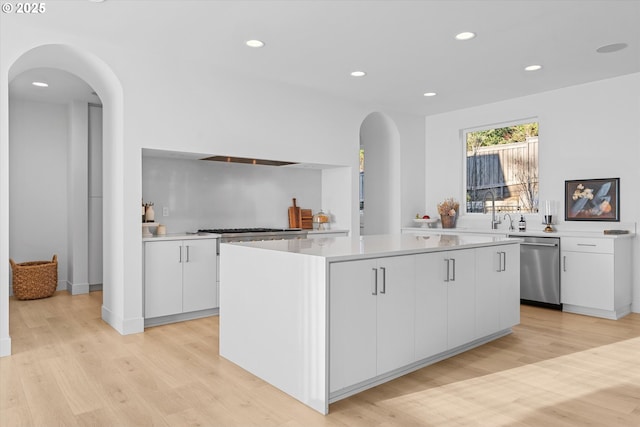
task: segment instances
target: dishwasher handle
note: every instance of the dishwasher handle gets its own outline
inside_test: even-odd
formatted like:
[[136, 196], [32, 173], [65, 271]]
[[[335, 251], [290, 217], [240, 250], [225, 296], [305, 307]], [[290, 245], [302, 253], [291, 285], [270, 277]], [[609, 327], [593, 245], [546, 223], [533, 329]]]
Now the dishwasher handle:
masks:
[[522, 242], [519, 244], [526, 246], [532, 246], [551, 247], [556, 247], [559, 245], [556, 243], [542, 243], [526, 242]]

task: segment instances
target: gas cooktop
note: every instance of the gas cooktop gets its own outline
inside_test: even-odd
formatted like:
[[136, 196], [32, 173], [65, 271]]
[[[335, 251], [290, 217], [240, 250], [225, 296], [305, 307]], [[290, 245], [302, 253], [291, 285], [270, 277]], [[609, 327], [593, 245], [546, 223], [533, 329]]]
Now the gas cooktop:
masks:
[[205, 233], [226, 234], [249, 233], [267, 233], [284, 232], [297, 231], [301, 229], [293, 229], [271, 228], [220, 228], [218, 229], [214, 228], [211, 229], [202, 229], [197, 231], [200, 233]]

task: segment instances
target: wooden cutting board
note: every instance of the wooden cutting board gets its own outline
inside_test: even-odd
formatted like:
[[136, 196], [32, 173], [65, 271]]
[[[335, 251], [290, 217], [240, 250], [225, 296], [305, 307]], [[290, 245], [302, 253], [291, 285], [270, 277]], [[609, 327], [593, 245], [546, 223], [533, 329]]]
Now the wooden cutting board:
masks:
[[289, 228], [302, 228], [302, 224], [301, 209], [296, 204], [296, 198], [292, 198], [293, 206], [289, 207], [288, 212], [289, 224]]
[[312, 223], [313, 218], [312, 209], [301, 209], [301, 228], [304, 229], [313, 229], [313, 221]]

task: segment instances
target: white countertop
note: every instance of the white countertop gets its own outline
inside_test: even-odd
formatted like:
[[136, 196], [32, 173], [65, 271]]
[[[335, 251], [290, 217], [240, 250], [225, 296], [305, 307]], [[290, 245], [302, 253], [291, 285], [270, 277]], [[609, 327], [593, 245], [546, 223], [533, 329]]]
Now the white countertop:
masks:
[[[591, 231], [569, 230], [549, 232], [542, 231], [543, 225], [539, 230], [529, 229], [523, 232], [519, 232], [518, 230], [510, 231], [503, 229], [494, 230], [492, 229], [464, 228], [466, 227], [449, 229], [418, 227], [406, 227], [402, 228], [403, 232], [417, 233], [440, 234], [461, 234], [492, 235], [521, 237], [531, 236], [538, 237], [580, 237], [613, 239], [618, 238], [631, 238], [635, 237], [635, 233], [631, 232], [627, 234], [615, 235], [604, 234], [602, 231]], [[617, 227], [611, 227], [612, 229]]]
[[235, 245], [280, 252], [293, 253], [323, 257], [330, 261], [339, 261], [412, 254], [508, 244], [517, 242], [504, 236], [484, 236], [468, 234], [417, 235], [406, 234], [402, 235], [379, 235], [356, 237], [333, 237], [310, 239], [277, 240], [253, 242], [222, 243], [220, 252], [224, 254], [224, 245]]
[[191, 233], [172, 233], [161, 236], [143, 237], [142, 240], [143, 242], [156, 241], [184, 240], [205, 239], [216, 239], [222, 236], [218, 234], [208, 233], [197, 234]]

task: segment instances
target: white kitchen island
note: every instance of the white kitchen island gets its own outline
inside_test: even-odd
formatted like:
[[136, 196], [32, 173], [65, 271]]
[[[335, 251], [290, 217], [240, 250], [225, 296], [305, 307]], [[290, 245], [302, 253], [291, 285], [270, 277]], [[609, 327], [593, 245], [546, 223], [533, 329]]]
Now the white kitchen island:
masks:
[[510, 333], [511, 327], [519, 323], [519, 242], [503, 237], [468, 235], [385, 235], [355, 238], [345, 237], [222, 244], [220, 253], [220, 355], [224, 357], [323, 414], [328, 413], [330, 403]]

